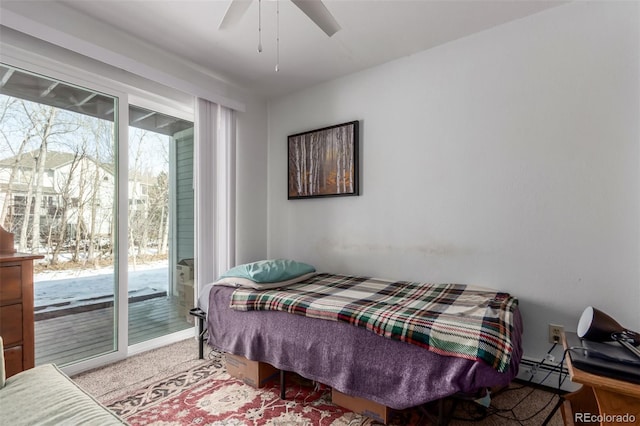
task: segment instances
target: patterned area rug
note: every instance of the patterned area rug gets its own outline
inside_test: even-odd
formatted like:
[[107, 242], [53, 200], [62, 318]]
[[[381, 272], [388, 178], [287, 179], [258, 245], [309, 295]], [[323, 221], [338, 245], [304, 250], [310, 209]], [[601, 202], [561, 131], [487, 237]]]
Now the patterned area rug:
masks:
[[[226, 372], [223, 355], [213, 353], [209, 363], [193, 367], [148, 385], [116, 400], [104, 404], [132, 425], [209, 425], [216, 426], [265, 425], [296, 425], [367, 426], [380, 424], [371, 419], [335, 405], [331, 402], [331, 389], [292, 374], [287, 377], [287, 400], [280, 400], [280, 390], [277, 381], [258, 390], [233, 378]], [[432, 415], [423, 408], [393, 412], [389, 425], [431, 425]], [[513, 417], [493, 416], [481, 424], [512, 424]], [[479, 413], [479, 406], [472, 404], [474, 413], [467, 412], [462, 416], [470, 420]], [[541, 416], [526, 419], [534, 422], [526, 424], [540, 424], [545, 414], [540, 412]], [[460, 414], [460, 406], [455, 412]]]
[[310, 382], [299, 377], [292, 377], [287, 386], [287, 400], [280, 400], [280, 391], [278, 383], [272, 383], [261, 389], [256, 389], [233, 378], [225, 371], [223, 358], [217, 353], [211, 363], [195, 367], [150, 385], [124, 398], [105, 404], [132, 425], [260, 425], [369, 425], [375, 424], [372, 420], [332, 404], [330, 388]]

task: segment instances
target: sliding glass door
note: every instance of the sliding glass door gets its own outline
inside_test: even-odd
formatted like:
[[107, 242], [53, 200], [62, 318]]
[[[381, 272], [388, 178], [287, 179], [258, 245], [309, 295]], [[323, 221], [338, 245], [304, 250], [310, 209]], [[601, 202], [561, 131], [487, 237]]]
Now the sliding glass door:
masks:
[[18, 251], [44, 255], [44, 262], [35, 262], [35, 312], [36, 364], [54, 362], [59, 365], [74, 363], [118, 351], [118, 244], [117, 196], [118, 192], [118, 98], [94, 90], [2, 65], [0, 69], [0, 128], [2, 136], [0, 143], [0, 225], [14, 234]]
[[188, 264], [193, 260], [194, 231], [193, 222], [193, 123], [149, 109], [131, 105], [129, 109], [129, 157], [128, 244], [129, 258], [128, 279], [129, 287], [128, 344], [133, 345], [193, 327], [188, 311], [193, 305], [193, 272], [186, 268], [187, 276], [179, 282], [181, 276], [175, 273], [177, 263]]
[[127, 96], [114, 90], [99, 90], [0, 64], [0, 225], [15, 234], [16, 250], [40, 254], [46, 258], [35, 265], [35, 345], [37, 365], [51, 362], [77, 370], [126, 356], [127, 347], [194, 327], [188, 311], [193, 304], [193, 281], [176, 273], [176, 268], [193, 261], [193, 122], [151, 109], [127, 104]]

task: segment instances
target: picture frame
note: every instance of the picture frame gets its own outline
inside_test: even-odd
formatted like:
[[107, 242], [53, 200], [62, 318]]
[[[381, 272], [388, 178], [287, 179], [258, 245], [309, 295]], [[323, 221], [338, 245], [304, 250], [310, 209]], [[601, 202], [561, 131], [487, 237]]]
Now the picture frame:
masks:
[[359, 121], [353, 121], [295, 134], [288, 136], [288, 200], [324, 197], [349, 196], [359, 196]]

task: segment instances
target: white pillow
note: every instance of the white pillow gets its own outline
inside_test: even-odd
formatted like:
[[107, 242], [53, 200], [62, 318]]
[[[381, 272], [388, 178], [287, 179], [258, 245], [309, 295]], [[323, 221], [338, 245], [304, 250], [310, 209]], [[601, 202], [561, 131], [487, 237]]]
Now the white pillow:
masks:
[[230, 277], [222, 278], [214, 283], [212, 284], [240, 288], [251, 288], [257, 290], [265, 290], [283, 287], [303, 281], [315, 275], [315, 272], [311, 272], [288, 280], [268, 283], [259, 283], [246, 278], [238, 277]]

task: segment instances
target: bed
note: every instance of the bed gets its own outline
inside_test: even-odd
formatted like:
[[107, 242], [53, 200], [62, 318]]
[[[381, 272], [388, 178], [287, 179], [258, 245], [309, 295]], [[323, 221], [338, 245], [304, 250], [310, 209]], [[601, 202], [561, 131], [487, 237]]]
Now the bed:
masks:
[[[507, 356], [498, 360], [495, 356], [489, 356], [488, 361], [472, 356], [451, 356], [447, 351], [382, 336], [371, 330], [345, 322], [322, 319], [326, 312], [311, 317], [274, 310], [249, 310], [256, 307], [254, 302], [268, 292], [278, 292], [289, 289], [305, 292], [303, 298], [307, 310], [314, 311], [318, 304], [309, 303], [308, 292], [305, 286], [316, 286], [324, 280], [347, 282], [342, 288], [348, 288], [351, 282], [373, 280], [377, 283], [403, 285], [407, 283], [361, 277], [314, 273], [305, 276], [304, 280], [283, 289], [267, 290], [239, 289], [223, 285], [208, 285], [203, 288], [199, 298], [199, 305], [207, 314], [208, 344], [215, 349], [243, 356], [249, 359], [268, 363], [284, 371], [296, 372], [302, 376], [329, 386], [345, 394], [368, 399], [395, 409], [403, 409], [420, 405], [454, 395], [480, 395], [485, 389], [497, 386], [506, 386], [517, 374], [522, 352], [522, 320], [515, 298], [510, 308], [508, 328], [499, 332], [508, 335], [509, 350]], [[244, 299], [255, 305], [247, 310], [246, 304], [238, 310], [237, 302]], [[421, 288], [430, 284], [409, 283]], [[279, 305], [271, 300], [266, 305]], [[479, 353], [485, 353], [487, 348], [480, 348]]]

